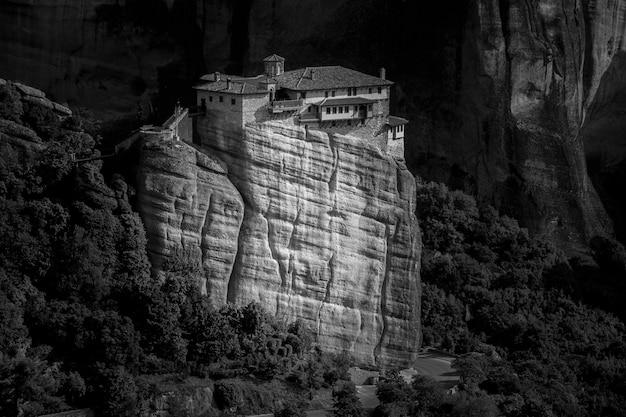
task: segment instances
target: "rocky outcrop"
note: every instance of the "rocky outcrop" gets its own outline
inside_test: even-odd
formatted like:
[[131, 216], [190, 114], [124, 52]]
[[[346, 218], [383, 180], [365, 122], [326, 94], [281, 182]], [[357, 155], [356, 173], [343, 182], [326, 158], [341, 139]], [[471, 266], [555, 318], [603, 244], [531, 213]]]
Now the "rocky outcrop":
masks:
[[392, 158], [381, 153], [375, 145], [353, 137], [323, 133], [277, 122], [248, 125], [244, 137], [209, 123], [199, 126], [205, 146], [227, 163], [231, 179], [246, 201], [246, 211], [239, 239], [239, 252], [229, 287], [228, 300], [237, 303], [259, 301], [278, 316], [304, 318], [314, 329], [321, 345], [330, 349], [347, 349], [363, 360], [384, 365], [409, 364], [416, 354], [419, 338], [419, 259], [421, 244], [417, 222], [414, 215], [415, 187], [412, 175]]
[[[204, 135], [203, 152], [183, 143], [151, 139], [144, 142], [138, 184], [138, 205], [146, 226], [150, 249], [158, 267], [164, 256], [183, 251], [202, 260], [208, 295], [215, 304], [260, 302], [271, 314], [289, 321], [301, 318], [311, 327], [323, 349], [348, 350], [362, 361], [386, 366], [409, 365], [416, 356], [420, 337], [419, 265], [421, 242], [414, 210], [415, 184], [412, 175], [392, 158], [381, 153], [376, 146], [357, 138], [310, 131], [280, 122], [267, 122], [248, 126], [243, 137], [240, 133], [205, 125], [198, 126]], [[228, 167], [227, 172], [209, 156], [218, 156]]]
[[243, 201], [237, 190], [227, 178], [225, 169], [219, 161], [182, 142], [173, 141], [164, 134], [147, 134], [142, 146], [141, 159], [137, 179], [137, 206], [145, 226], [148, 240], [148, 252], [155, 271], [163, 271], [165, 262], [177, 262], [196, 269], [204, 293], [208, 293], [220, 306], [227, 298], [228, 285], [238, 248], [238, 238], [244, 213]]

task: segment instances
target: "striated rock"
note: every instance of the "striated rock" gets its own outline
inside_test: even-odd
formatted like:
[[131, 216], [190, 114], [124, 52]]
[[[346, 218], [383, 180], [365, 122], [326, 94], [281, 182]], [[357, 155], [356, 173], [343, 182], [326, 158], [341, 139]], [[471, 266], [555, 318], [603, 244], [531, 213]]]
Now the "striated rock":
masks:
[[182, 256], [201, 265], [204, 274], [201, 278], [203, 291], [210, 294], [213, 300], [219, 305], [226, 303], [229, 280], [237, 252], [238, 236], [244, 213], [243, 201], [239, 193], [226, 176], [226, 171], [217, 160], [182, 142], [172, 141], [158, 134], [146, 136], [142, 144], [141, 159], [137, 180], [137, 205], [145, 226], [148, 240], [148, 253], [156, 270], [160, 271], [165, 260], [177, 256]]
[[583, 109], [584, 121], [583, 130], [585, 148], [589, 172], [607, 210], [613, 218], [617, 235], [622, 241], [626, 241], [626, 202], [623, 185], [626, 178], [624, 168], [626, 161], [626, 124], [624, 116], [626, 108], [626, 2], [622, 1], [597, 0], [585, 2], [584, 10], [588, 29], [586, 42], [584, 85], [586, 95]]
[[[245, 213], [240, 231], [237, 256], [228, 287], [227, 300], [239, 304], [258, 301], [274, 315], [291, 320], [302, 317], [313, 329], [322, 348], [334, 350], [349, 350], [360, 360], [385, 366], [408, 365], [416, 356], [420, 341], [419, 264], [421, 241], [415, 214], [415, 184], [412, 175], [392, 158], [381, 153], [375, 145], [353, 137], [310, 131], [278, 121], [248, 125], [244, 137], [230, 130], [198, 121], [204, 147], [227, 163], [230, 178], [245, 200]], [[223, 276], [210, 276], [211, 286], [222, 287]], [[220, 301], [221, 293], [210, 293], [211, 298]]]
[[[526, 2], [505, 3], [485, 0], [469, 7], [476, 23], [465, 27], [468, 44], [463, 46], [463, 61], [469, 69], [464, 75], [460, 112], [464, 116], [460, 131], [466, 140], [461, 141], [461, 153], [446, 156], [474, 176], [478, 195], [490, 198], [505, 212], [513, 215], [534, 232], [549, 237], [570, 254], [587, 251], [587, 241], [595, 235], [611, 233], [611, 224], [587, 175], [581, 126], [584, 100], [583, 75], [585, 51], [585, 25], [581, 2], [560, 2], [544, 0], [532, 5]], [[471, 150], [471, 158], [462, 152]]]

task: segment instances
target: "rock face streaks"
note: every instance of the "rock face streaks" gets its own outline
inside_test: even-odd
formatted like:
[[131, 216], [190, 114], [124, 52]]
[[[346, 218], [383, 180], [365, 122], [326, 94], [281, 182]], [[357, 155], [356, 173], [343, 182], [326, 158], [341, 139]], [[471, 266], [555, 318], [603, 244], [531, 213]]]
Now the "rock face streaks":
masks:
[[[464, 29], [467, 42], [463, 47], [462, 63], [464, 70], [460, 111], [464, 116], [461, 130], [460, 153], [447, 155], [451, 161], [459, 165], [476, 179], [477, 194], [491, 197], [495, 204], [520, 220], [533, 231], [549, 236], [568, 252], [573, 253], [584, 250], [587, 240], [594, 235], [609, 233], [611, 226], [587, 175], [582, 135], [580, 129], [583, 113], [583, 71], [585, 56], [585, 29], [583, 9], [580, 1], [564, 2], [544, 0], [531, 4], [523, 1], [503, 2], [484, 0], [468, 5], [472, 17]], [[458, 158], [463, 154], [464, 162]]]
[[[228, 290], [228, 301], [241, 304], [257, 300], [271, 313], [289, 320], [301, 317], [316, 331], [319, 343], [326, 349], [351, 350], [360, 360], [385, 366], [410, 364], [416, 356], [419, 342], [419, 260], [421, 241], [414, 211], [415, 186], [413, 177], [405, 168], [370, 144], [357, 138], [311, 131], [277, 121], [248, 125], [243, 136], [234, 132], [199, 122], [199, 130], [203, 135], [203, 147], [227, 163], [230, 178], [245, 201], [245, 213], [238, 238], [238, 250]], [[209, 276], [209, 283], [214, 279], [223, 282], [223, 276]]]
[[164, 262], [176, 259], [194, 267], [202, 267], [199, 276], [203, 292], [210, 294], [213, 301], [218, 305], [225, 303], [227, 298], [228, 284], [237, 251], [238, 235], [244, 212], [243, 202], [240, 195], [228, 179], [224, 168], [219, 161], [183, 143], [164, 139], [158, 135], [148, 135], [142, 145], [141, 160], [137, 178], [137, 206], [146, 228], [149, 255], [156, 271], [162, 271]]

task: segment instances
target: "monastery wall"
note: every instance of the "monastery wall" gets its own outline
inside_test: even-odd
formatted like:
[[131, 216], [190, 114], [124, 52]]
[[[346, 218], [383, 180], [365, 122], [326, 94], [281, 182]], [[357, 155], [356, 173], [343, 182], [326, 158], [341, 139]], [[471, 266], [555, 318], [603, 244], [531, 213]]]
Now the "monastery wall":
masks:
[[398, 159], [404, 160], [404, 138], [400, 139], [387, 139], [387, 153], [392, 156]]

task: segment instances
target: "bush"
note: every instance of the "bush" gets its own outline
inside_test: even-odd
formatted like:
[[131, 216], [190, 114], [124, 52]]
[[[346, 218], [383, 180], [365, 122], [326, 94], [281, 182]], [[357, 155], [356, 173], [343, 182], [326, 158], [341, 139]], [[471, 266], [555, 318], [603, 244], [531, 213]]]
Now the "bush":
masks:
[[347, 381], [340, 381], [334, 386], [332, 394], [333, 404], [334, 409], [332, 414], [337, 417], [362, 417], [363, 412], [360, 401], [357, 395], [354, 383]]
[[243, 397], [241, 388], [237, 382], [233, 381], [220, 381], [215, 384], [213, 395], [217, 405], [222, 410], [238, 407], [241, 405]]
[[0, 85], [0, 119], [5, 119], [19, 122], [23, 114], [23, 108], [21, 100], [21, 96], [11, 82], [4, 85]]
[[288, 402], [279, 410], [274, 412], [274, 417], [305, 417], [306, 413], [302, 403], [294, 402]]

